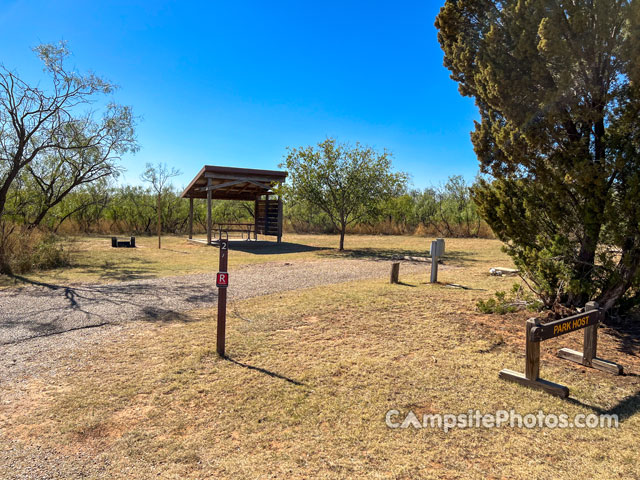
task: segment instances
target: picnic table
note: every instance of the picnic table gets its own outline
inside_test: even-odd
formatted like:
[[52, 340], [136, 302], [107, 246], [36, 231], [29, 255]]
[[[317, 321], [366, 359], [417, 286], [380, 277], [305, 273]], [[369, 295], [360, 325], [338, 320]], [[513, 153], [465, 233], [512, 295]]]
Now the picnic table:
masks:
[[244, 234], [248, 235], [247, 236], [246, 240], [250, 240], [253, 232], [255, 235], [254, 227], [254, 223], [216, 223], [214, 228], [218, 230], [218, 238], [221, 238], [223, 232], [227, 234], [227, 238], [229, 232], [237, 232], [241, 233], [241, 238], [245, 239], [244, 238]]

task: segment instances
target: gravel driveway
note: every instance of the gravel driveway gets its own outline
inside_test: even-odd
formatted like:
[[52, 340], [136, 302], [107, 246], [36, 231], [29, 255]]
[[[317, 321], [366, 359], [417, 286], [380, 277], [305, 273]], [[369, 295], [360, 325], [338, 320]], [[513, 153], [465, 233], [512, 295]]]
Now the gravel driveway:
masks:
[[[0, 290], [0, 382], [19, 376], [24, 378], [36, 373], [45, 358], [51, 360], [73, 347], [97, 343], [105, 337], [113, 337], [113, 331], [175, 316], [194, 309], [216, 305], [215, 274], [195, 274], [191, 275], [132, 281], [109, 284], [46, 285]], [[286, 291], [367, 278], [385, 277], [389, 274], [391, 262], [370, 260], [323, 260], [249, 265], [230, 270], [229, 300], [236, 300]], [[400, 274], [424, 272], [426, 278], [428, 265], [404, 262]]]

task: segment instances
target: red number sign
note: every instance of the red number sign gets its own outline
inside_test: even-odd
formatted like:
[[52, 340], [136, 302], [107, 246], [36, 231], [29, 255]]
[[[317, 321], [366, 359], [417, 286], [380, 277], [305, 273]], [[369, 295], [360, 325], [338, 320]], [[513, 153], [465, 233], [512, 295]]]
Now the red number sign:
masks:
[[228, 281], [229, 281], [227, 272], [219, 272], [217, 273], [216, 282], [216, 286], [220, 288], [224, 288], [228, 287]]

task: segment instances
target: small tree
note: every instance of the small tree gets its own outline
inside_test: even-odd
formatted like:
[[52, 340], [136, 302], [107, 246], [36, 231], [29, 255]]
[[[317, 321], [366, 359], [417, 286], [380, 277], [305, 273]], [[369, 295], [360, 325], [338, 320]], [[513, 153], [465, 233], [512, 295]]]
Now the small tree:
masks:
[[150, 183], [157, 196], [157, 224], [158, 246], [159, 250], [161, 247], [162, 218], [162, 208], [163, 198], [170, 186], [169, 180], [173, 177], [180, 175], [180, 171], [172, 167], [169, 169], [166, 164], [159, 163], [155, 166], [149, 163], [145, 164], [145, 170], [141, 176], [142, 180]]
[[406, 174], [392, 171], [391, 156], [387, 151], [380, 153], [371, 148], [357, 144], [353, 147], [338, 143], [335, 139], [329, 138], [315, 147], [311, 146], [291, 149], [282, 165], [289, 171], [289, 178], [283, 192], [294, 202], [306, 202], [325, 212], [340, 235], [339, 251], [344, 250], [344, 239], [347, 227], [377, 213], [382, 202], [400, 193], [406, 188], [407, 178]]

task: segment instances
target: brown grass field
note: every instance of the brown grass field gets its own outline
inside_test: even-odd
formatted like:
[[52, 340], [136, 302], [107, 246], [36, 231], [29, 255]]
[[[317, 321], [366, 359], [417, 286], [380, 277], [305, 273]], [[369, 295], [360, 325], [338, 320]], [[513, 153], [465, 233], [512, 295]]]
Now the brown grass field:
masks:
[[[511, 266], [496, 240], [447, 239], [446, 270], [440, 271], [440, 285], [427, 284], [427, 266], [424, 275], [401, 276], [403, 284], [390, 286], [384, 278], [276, 294], [233, 303], [229, 308], [226, 360], [215, 355], [215, 311], [193, 311], [185, 318], [127, 331], [126, 335], [92, 348], [70, 352], [55, 374], [5, 386], [0, 409], [0, 450], [8, 450], [10, 442], [44, 451], [57, 462], [60, 478], [67, 478], [78, 458], [91, 458], [96, 466], [87, 465], [87, 478], [160, 478], [307, 479], [311, 478], [440, 479], [621, 479], [640, 478], [637, 436], [640, 425], [640, 375], [637, 338], [602, 327], [598, 356], [623, 364], [628, 374], [616, 377], [557, 359], [554, 351], [563, 346], [580, 349], [580, 332], [542, 343], [542, 376], [571, 387], [571, 399], [564, 400], [497, 379], [499, 369], [524, 370], [524, 322], [531, 313], [522, 312], [500, 316], [477, 313], [475, 303], [499, 290], [508, 290], [517, 279], [488, 276], [491, 266]], [[165, 239], [166, 250], [153, 250], [154, 238], [149, 238], [135, 251], [119, 251], [115, 260], [104, 239], [79, 239], [74, 243], [76, 267], [34, 276], [39, 280], [115, 281], [122, 279], [217, 270], [217, 261], [206, 247], [191, 246], [178, 237]], [[617, 413], [621, 419], [618, 429], [488, 428], [454, 429], [447, 433], [435, 428], [387, 428], [384, 415], [392, 408], [401, 412], [458, 414], [477, 409], [484, 413], [513, 409], [520, 414], [543, 412], [560, 414]], [[278, 260], [345, 257], [389, 259], [394, 253], [425, 255], [427, 239], [414, 237], [351, 236], [346, 238], [346, 253], [335, 251], [336, 237], [288, 235], [285, 241], [319, 248], [276, 256]], [[230, 266], [274, 260], [274, 256], [232, 252]], [[15, 468], [1, 461], [0, 478], [10, 478]], [[463, 284], [468, 290], [446, 287], [446, 283]]]

